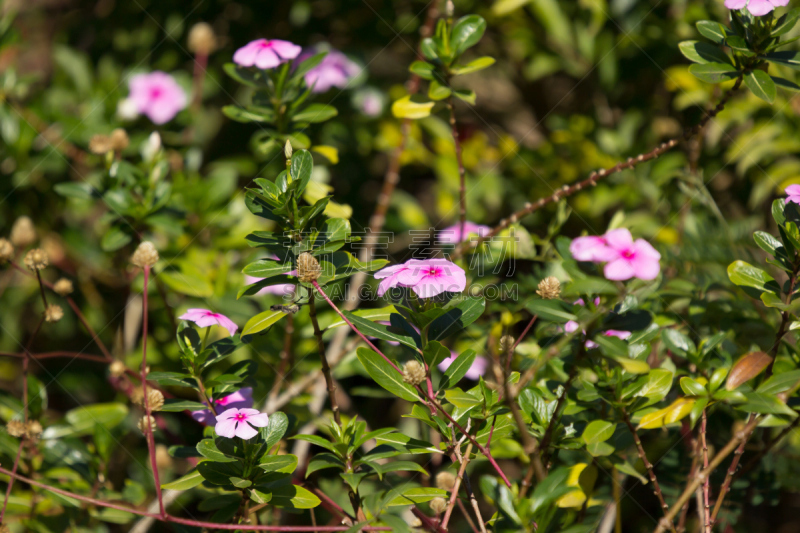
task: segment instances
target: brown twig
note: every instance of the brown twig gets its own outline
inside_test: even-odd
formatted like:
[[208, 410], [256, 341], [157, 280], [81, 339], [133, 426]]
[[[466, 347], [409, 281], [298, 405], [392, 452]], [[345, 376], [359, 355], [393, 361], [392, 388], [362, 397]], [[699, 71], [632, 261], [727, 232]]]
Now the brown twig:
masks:
[[[703, 483], [703, 504], [702, 513], [704, 528], [704, 533], [711, 533], [710, 508], [709, 503], [710, 481], [708, 477], [706, 477]], [[703, 463], [703, 468], [707, 469], [709, 465], [707, 439], [707, 410], [703, 409], [700, 430], [700, 441], [702, 449]]]
[[322, 372], [325, 378], [332, 411], [334, 420], [336, 424], [341, 425], [339, 407], [336, 398], [336, 386], [332, 377], [331, 370], [326, 356], [326, 352], [321, 330], [317, 319], [314, 294], [309, 289], [309, 315], [317, 342], [317, 346], [322, 366]]

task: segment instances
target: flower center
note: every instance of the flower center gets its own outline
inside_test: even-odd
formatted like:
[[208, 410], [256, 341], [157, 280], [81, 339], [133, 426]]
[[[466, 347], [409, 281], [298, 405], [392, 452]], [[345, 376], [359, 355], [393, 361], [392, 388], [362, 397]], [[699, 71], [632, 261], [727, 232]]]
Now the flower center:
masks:
[[260, 44], [263, 49], [271, 48], [273, 46], [271, 41], [266, 41]]
[[236, 415], [235, 414], [235, 419], [240, 422], [246, 420], [246, 415], [241, 413]]
[[156, 99], [160, 97], [162, 93], [162, 89], [159, 87], [154, 87], [156, 88], [152, 88], [150, 92], [151, 96], [152, 99]]
[[438, 277], [440, 274], [440, 269], [434, 267], [429, 270], [428, 275], [434, 277]]
[[621, 255], [626, 259], [630, 259], [634, 257], [635, 253], [631, 250], [628, 249], [628, 250], [623, 251]]

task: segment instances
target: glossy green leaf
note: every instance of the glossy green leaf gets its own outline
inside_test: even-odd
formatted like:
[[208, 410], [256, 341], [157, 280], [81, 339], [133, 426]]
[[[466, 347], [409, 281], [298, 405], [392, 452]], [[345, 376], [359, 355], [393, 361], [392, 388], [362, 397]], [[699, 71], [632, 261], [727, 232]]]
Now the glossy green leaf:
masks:
[[458, 355], [446, 370], [439, 385], [439, 389], [447, 389], [456, 385], [466, 374], [476, 359], [477, 353], [473, 350], [466, 350], [466, 351]]
[[613, 435], [615, 428], [615, 424], [607, 421], [598, 420], [594, 420], [587, 425], [581, 437], [586, 444], [590, 444], [603, 442], [609, 439]]
[[714, 62], [733, 65], [730, 58], [718, 47], [705, 42], [691, 41], [684, 41], [679, 44], [679, 50], [686, 58], [693, 62], [702, 64]]
[[448, 494], [446, 490], [432, 487], [417, 487], [401, 490], [395, 490], [396, 495], [385, 504], [388, 506], [398, 506], [418, 504], [426, 502], [438, 497], [446, 498]]
[[241, 333], [242, 336], [255, 334], [270, 327], [282, 319], [286, 314], [285, 312], [277, 310], [266, 310], [251, 318], [245, 325]]
[[761, 70], [754, 70], [747, 73], [744, 78], [745, 84], [750, 90], [754, 94], [759, 98], [771, 104], [776, 97], [777, 91], [775, 84], [769, 75], [765, 72]]
[[378, 354], [372, 350], [362, 347], [357, 350], [357, 356], [369, 375], [382, 387], [393, 394], [405, 400], [412, 402], [418, 401], [419, 397], [415, 389], [409, 384], [404, 382], [402, 374], [398, 372], [386, 361]]
[[734, 67], [726, 63], [721, 63], [714, 62], [702, 64], [691, 64], [688, 71], [701, 80], [710, 83], [719, 83], [733, 79], [737, 77], [739, 73]]
[[314, 123], [318, 123], [326, 121], [338, 115], [338, 111], [337, 108], [331, 105], [317, 103], [313, 103], [293, 115], [292, 120], [293, 122]]
[[464, 51], [478, 43], [485, 31], [486, 27], [486, 23], [484, 19], [477, 15], [468, 15], [461, 18], [454, 24], [450, 40], [450, 45], [454, 50], [456, 55], [461, 55]]

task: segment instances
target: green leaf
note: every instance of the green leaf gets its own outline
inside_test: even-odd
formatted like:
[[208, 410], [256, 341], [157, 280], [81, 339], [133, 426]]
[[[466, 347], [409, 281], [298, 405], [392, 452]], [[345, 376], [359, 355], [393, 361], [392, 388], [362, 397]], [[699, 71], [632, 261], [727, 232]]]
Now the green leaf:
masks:
[[729, 64], [733, 65], [727, 54], [719, 48], [705, 42], [691, 41], [682, 41], [679, 45], [680, 52], [688, 59], [693, 62], [702, 64], [714, 62], [719, 63]]
[[309, 463], [306, 472], [306, 477], [319, 470], [331, 468], [338, 468], [344, 471], [345, 469], [345, 463], [334, 454], [326, 453], [317, 453]]
[[430, 341], [425, 347], [423, 353], [423, 358], [430, 368], [437, 365], [442, 361], [450, 356], [451, 354], [450, 350], [437, 341]]
[[222, 111], [224, 115], [233, 120], [238, 122], [245, 123], [257, 122], [262, 123], [272, 123], [275, 118], [273, 111], [263, 107], [261, 111], [253, 110], [248, 110], [232, 105], [227, 105], [222, 107]]
[[321, 503], [319, 498], [305, 488], [295, 485], [288, 485], [275, 488], [272, 492], [272, 499], [269, 504], [279, 507], [298, 509], [308, 509], [316, 507]]
[[59, 195], [70, 198], [84, 199], [90, 199], [94, 197], [99, 197], [96, 191], [89, 183], [83, 182], [79, 183], [71, 182], [65, 182], [53, 185], [53, 190]]
[[777, 394], [789, 390], [800, 381], [800, 370], [795, 370], [773, 375], [765, 381], [757, 388], [756, 392], [766, 394]]
[[267, 451], [268, 450], [277, 444], [284, 436], [288, 428], [289, 423], [287, 415], [279, 411], [269, 415], [268, 425], [266, 427], [260, 428], [261, 437], [265, 442]]
[[189, 410], [189, 411], [202, 410], [207, 409], [206, 405], [202, 403], [194, 401], [171, 398], [166, 398], [163, 407], [159, 410], [166, 412], [177, 412]]
[[254, 277], [263, 278], [267, 278], [288, 272], [294, 269], [293, 264], [283, 264], [277, 261], [269, 259], [270, 260], [260, 260], [246, 265], [242, 271], [243, 273]]
[[744, 80], [747, 87], [759, 98], [771, 104], [774, 100], [777, 92], [775, 84], [769, 75], [765, 72], [761, 70], [754, 70], [747, 73]]
[[337, 108], [328, 104], [313, 103], [302, 110], [294, 114], [292, 117], [292, 122], [318, 123], [326, 121], [338, 115], [338, 111]]
[[107, 232], [106, 232], [101, 240], [101, 249], [104, 251], [109, 252], [118, 250], [132, 241], [132, 236], [120, 227], [118, 226], [111, 226]]
[[456, 385], [465, 375], [476, 359], [477, 353], [473, 350], [467, 350], [455, 358], [455, 359], [446, 370], [439, 385], [439, 389], [448, 389]]
[[685, 394], [689, 396], [706, 396], [707, 392], [705, 388], [702, 384], [688, 376], [685, 376], [680, 379], [680, 385]]
[[150, 372], [147, 376], [148, 381], [154, 381], [160, 384], [184, 387], [193, 387], [197, 385], [193, 378], [187, 374], [183, 374], [174, 372]]
[[800, 92], [800, 86], [793, 82], [789, 80], [774, 76], [770, 76], [775, 85], [784, 89], [793, 91]]
[[402, 375], [398, 372], [386, 361], [378, 354], [372, 350], [362, 347], [357, 350], [357, 356], [369, 375], [383, 388], [401, 398], [411, 402], [419, 401], [419, 397], [415, 389], [409, 384], [404, 382]]
[[242, 465], [237, 461], [228, 463], [224, 463], [212, 461], [204, 461], [197, 464], [197, 469], [205, 480], [216, 485], [229, 485], [234, 483], [237, 479], [241, 479], [242, 473]]
[[484, 56], [471, 61], [465, 65], [453, 67], [450, 69], [452, 74], [457, 75], [463, 75], [479, 71], [489, 67], [497, 61], [493, 58], [488, 56]]
[[432, 321], [429, 326], [429, 340], [441, 340], [462, 330], [479, 318], [485, 312], [485, 301], [483, 297], [479, 296], [457, 296], [450, 301], [445, 308], [446, 312], [442, 315]]
[[113, 428], [120, 424], [126, 417], [128, 413], [128, 407], [120, 403], [100, 403], [76, 408], [67, 412], [65, 416], [66, 421], [72, 426], [72, 435], [84, 435], [91, 434], [95, 429], [95, 425], [100, 425], [107, 429]]
[[727, 34], [726, 28], [718, 22], [706, 20], [696, 22], [696, 26], [700, 34], [718, 44], [722, 44], [724, 41]]
[[[372, 322], [383, 321], [389, 321], [391, 314], [397, 312], [393, 304], [382, 308], [366, 309], [360, 309], [353, 312], [354, 315], [365, 319]], [[346, 322], [340, 318], [335, 320], [335, 321], [328, 325], [327, 329], [331, 329], [346, 325]]]
[[379, 435], [375, 437], [377, 445], [385, 444], [393, 448], [403, 450], [410, 454], [415, 454], [444, 453], [432, 444], [428, 442], [413, 438], [401, 433], [391, 433], [386, 435]]
[[218, 449], [213, 439], [207, 438], [199, 442], [196, 447], [197, 451], [204, 457], [210, 460], [224, 463], [237, 461], [237, 459], [226, 455]]
[[764, 57], [769, 60], [792, 68], [796, 70], [800, 70], [800, 52], [791, 51], [787, 50], [788, 51], [779, 51], [767, 53]]
[[457, 89], [453, 91], [454, 95], [461, 100], [473, 105], [476, 103], [476, 95], [474, 91], [470, 90], [465, 90]]
[[447, 498], [448, 494], [446, 490], [432, 487], [417, 487], [400, 491], [395, 489], [393, 492], [397, 494], [386, 503], [387, 507], [417, 504], [427, 502], [437, 497]]
[[454, 50], [456, 56], [462, 54], [464, 51], [478, 43], [485, 31], [486, 27], [486, 23], [484, 19], [477, 15], [468, 15], [459, 19], [453, 27], [450, 40], [450, 45]]
[[615, 424], [606, 421], [596, 420], [589, 423], [584, 430], [581, 438], [587, 444], [601, 443], [609, 439], [613, 435], [615, 428]]
[[344, 315], [365, 335], [378, 338], [384, 340], [397, 342], [411, 348], [416, 351], [418, 349], [415, 340], [409, 336], [397, 333], [388, 330], [387, 326], [376, 323], [356, 315], [348, 311], [344, 311]]
[[680, 356], [685, 357], [690, 353], [694, 353], [696, 351], [696, 347], [693, 341], [679, 330], [670, 328], [667, 328], [662, 331], [661, 337], [668, 349]]
[[265, 504], [270, 502], [272, 498], [272, 493], [264, 492], [254, 488], [249, 491], [250, 495], [250, 499], [258, 504]]
[[161, 271], [157, 276], [171, 289], [182, 294], [199, 298], [208, 298], [213, 295], [214, 289], [207, 275], [200, 270], [197, 266], [188, 261], [183, 260], [173, 263], [177, 268]]
[[431, 64], [424, 61], [414, 61], [409, 68], [410, 72], [424, 79], [429, 80], [433, 80], [435, 67]]
[[800, 15], [800, 8], [795, 8], [790, 10], [778, 19], [773, 28], [772, 36], [779, 36], [789, 32], [793, 29]]
[[561, 324], [565, 323], [570, 320], [577, 321], [577, 316], [566, 310], [570, 306], [561, 300], [553, 300], [535, 299], [525, 304], [525, 307], [533, 314], [539, 317], [539, 319]]
[[691, 64], [688, 71], [701, 80], [710, 83], [719, 83], [733, 79], [737, 77], [739, 73], [733, 66], [723, 63], [712, 62], [703, 64]]
[[251, 318], [245, 325], [241, 334], [242, 336], [255, 334], [273, 325], [283, 318], [287, 313], [280, 311], [266, 310]]
[[302, 194], [311, 178], [313, 167], [313, 162], [311, 154], [306, 150], [301, 150], [294, 153], [291, 159], [290, 174], [297, 191], [298, 196]]
[[612, 357], [612, 359], [622, 366], [625, 371], [634, 374], [641, 374], [648, 373], [651, 369], [648, 363], [644, 361], [622, 357]]
[[736, 406], [737, 409], [747, 412], [764, 414], [785, 415], [793, 418], [797, 416], [796, 412], [781, 401], [775, 395], [759, 392], [744, 393], [746, 401]]
[[444, 394], [446, 399], [455, 406], [464, 409], [468, 409], [479, 405], [483, 403], [482, 400], [456, 387], [452, 389], [446, 390]]
[[761, 231], [756, 231], [753, 235], [755, 243], [763, 250], [776, 257], [780, 254], [787, 257], [786, 251], [782, 242], [767, 232]]
[[316, 435], [299, 434], [290, 438], [298, 440], [303, 440], [327, 449], [332, 452], [336, 452], [334, 445], [330, 441], [320, 436]]
[[449, 87], [443, 85], [436, 80], [433, 80], [429, 85], [428, 95], [432, 100], [436, 101], [444, 99], [450, 96], [452, 91]]
[[262, 457], [258, 465], [258, 467], [266, 472], [276, 472], [289, 474], [293, 473], [297, 466], [298, 460], [297, 456], [290, 454], [285, 455], [270, 455]]
[[773, 278], [763, 270], [740, 260], [732, 262], [727, 269], [729, 280], [736, 285], [750, 287], [763, 291], [773, 291], [772, 287], [778, 288], [777, 284]]

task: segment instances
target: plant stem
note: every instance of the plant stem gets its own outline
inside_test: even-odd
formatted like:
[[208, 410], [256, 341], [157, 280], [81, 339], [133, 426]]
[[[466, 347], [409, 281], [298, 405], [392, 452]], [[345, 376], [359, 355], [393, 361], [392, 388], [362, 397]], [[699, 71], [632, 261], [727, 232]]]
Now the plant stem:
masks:
[[466, 194], [465, 171], [462, 155], [462, 149], [456, 119], [454, 99], [452, 93], [448, 99], [448, 105], [450, 112], [450, 125], [455, 147], [455, 154], [458, 167], [459, 177], [459, 231], [457, 239], [459, 244], [464, 241], [465, 237], [466, 211]]
[[141, 380], [144, 399], [144, 405], [146, 417], [143, 426], [148, 448], [156, 493], [159, 504], [160, 516], [163, 518], [167, 515], [164, 507], [160, 482], [156, 459], [155, 446], [153, 431], [150, 421], [152, 416], [148, 398], [147, 381], [147, 349], [148, 315], [148, 286], [151, 266], [147, 265], [144, 268], [143, 299], [142, 338], [142, 347]]
[[0, 511], [0, 525], [4, 524], [3, 520], [14, 482], [19, 463], [21, 452], [24, 445], [24, 439], [20, 441], [13, 465], [4, 500], [2, 508]]
[[315, 306], [315, 298], [313, 292], [309, 290], [309, 314], [317, 342], [317, 346], [322, 366], [322, 371], [325, 378], [332, 410], [334, 421], [341, 426], [340, 416], [338, 403], [336, 399], [336, 386], [332, 377], [331, 369], [327, 360], [325, 348], [321, 330], [318, 323]]
[[[704, 533], [711, 533], [709, 497], [710, 481], [708, 477], [706, 477], [703, 483], [703, 507], [702, 512], [704, 527]], [[700, 432], [700, 436], [703, 458], [703, 468], [707, 469], [709, 464], [707, 440], [707, 413], [705, 408], [702, 413]]]

